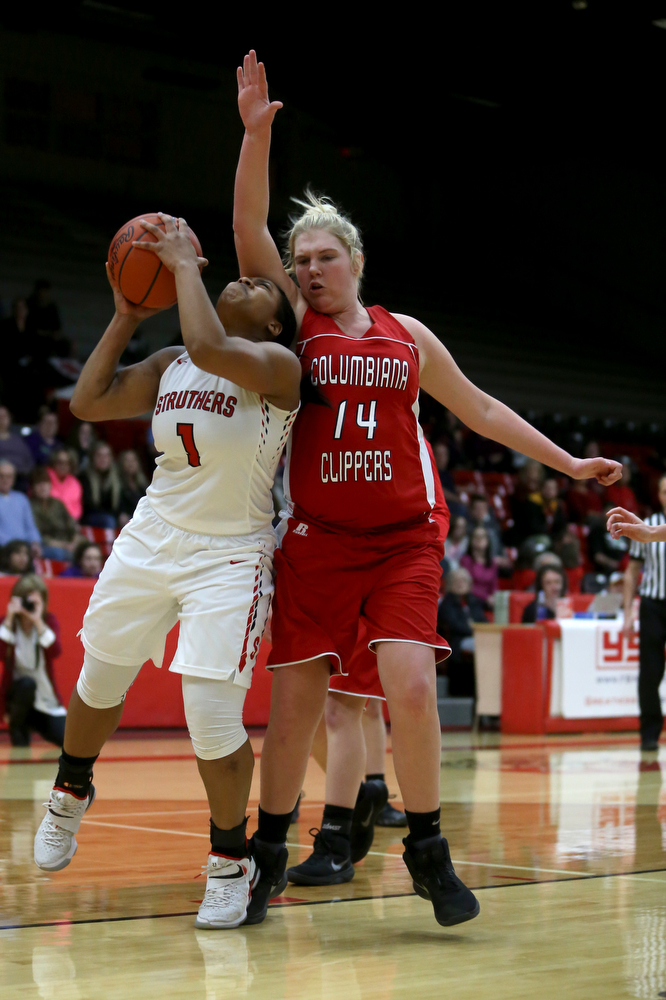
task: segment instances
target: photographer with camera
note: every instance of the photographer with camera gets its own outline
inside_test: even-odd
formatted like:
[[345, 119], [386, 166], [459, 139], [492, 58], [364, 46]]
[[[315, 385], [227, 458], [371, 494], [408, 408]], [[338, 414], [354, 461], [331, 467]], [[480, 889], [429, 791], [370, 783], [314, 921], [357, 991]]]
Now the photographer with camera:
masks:
[[57, 694], [53, 678], [53, 662], [62, 653], [57, 619], [47, 611], [48, 591], [42, 579], [34, 574], [26, 574], [17, 581], [12, 590], [4, 620], [0, 626], [0, 659], [4, 667], [0, 690], [0, 711], [9, 724], [11, 745], [26, 747], [30, 745], [31, 731], [36, 731], [45, 739], [59, 746], [63, 743], [66, 712]]

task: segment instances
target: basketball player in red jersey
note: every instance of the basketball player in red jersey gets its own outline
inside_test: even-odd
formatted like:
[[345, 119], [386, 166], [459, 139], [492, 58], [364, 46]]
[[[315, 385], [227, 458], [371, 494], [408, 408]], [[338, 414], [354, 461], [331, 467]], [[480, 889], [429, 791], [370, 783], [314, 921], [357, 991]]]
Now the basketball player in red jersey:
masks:
[[184, 223], [163, 215], [166, 232], [146, 224], [158, 242], [134, 244], [142, 251], [158, 254], [162, 263], [175, 273], [180, 321], [185, 347], [166, 348], [136, 365], [118, 369], [119, 360], [140, 321], [155, 311], [131, 305], [114, 287], [116, 313], [81, 373], [70, 405], [77, 416], [92, 421], [132, 417], [153, 409], [152, 427], [159, 456], [150, 487], [114, 545], [93, 592], [82, 627], [83, 666], [68, 708], [63, 750], [46, 814], [35, 836], [34, 856], [37, 866], [52, 873], [68, 866], [77, 849], [75, 834], [94, 797], [93, 766], [103, 746], [120, 722], [125, 695], [147, 658], [161, 665], [167, 632], [180, 621], [179, 643], [170, 670], [181, 674], [186, 719], [211, 811], [206, 891], [195, 924], [204, 929], [234, 928], [245, 921], [251, 890], [259, 876], [255, 860], [248, 852], [245, 814], [255, 759], [241, 717], [271, 598], [274, 546], [272, 487], [275, 471], [299, 404], [300, 366], [287, 345], [293, 339], [296, 318], [283, 293], [270, 280], [242, 278], [227, 285], [214, 309], [201, 280], [198, 259]]
[[[575, 479], [596, 478], [605, 486], [620, 478], [620, 464], [603, 459], [575, 460], [504, 405], [469, 383], [439, 340], [416, 318], [362, 305], [357, 291], [365, 262], [357, 229], [327, 201], [310, 195], [289, 236], [285, 267], [267, 226], [269, 200], [268, 171], [271, 125], [280, 103], [269, 102], [264, 69], [251, 51], [238, 73], [239, 107], [245, 130], [236, 179], [234, 229], [241, 270], [270, 276], [290, 298], [300, 327], [297, 354], [313, 385], [329, 405], [304, 405], [294, 425], [285, 480], [290, 506], [277, 562], [271, 666], [275, 666], [270, 719], [262, 756], [259, 826], [254, 841], [263, 874], [248, 911], [260, 920], [270, 896], [282, 890], [287, 854], [284, 844], [289, 821], [301, 787], [312, 739], [324, 706], [331, 670], [344, 673], [356, 640], [359, 616], [364, 619], [390, 711], [394, 762], [410, 828], [403, 856], [418, 894], [432, 901], [437, 921], [447, 926], [475, 917], [479, 909], [475, 897], [454, 874], [447, 843], [440, 834], [440, 729], [436, 703], [435, 653], [443, 648], [435, 629], [440, 568], [437, 529], [430, 516], [434, 501], [433, 479], [418, 422], [419, 385], [458, 416], [468, 427]], [[331, 823], [338, 837], [349, 833], [349, 823]]]
[[[368, 631], [362, 620], [355, 650], [349, 662], [347, 674], [337, 673], [331, 676], [325, 714], [327, 739], [326, 766], [326, 797], [321, 829], [315, 837], [313, 853], [303, 863], [287, 870], [289, 881], [301, 885], [341, 884], [354, 878], [354, 866], [366, 856], [373, 842], [375, 823], [388, 801], [388, 788], [384, 779], [384, 754], [374, 756], [373, 766], [366, 768], [367, 744], [364, 722], [365, 714], [371, 703], [379, 707], [385, 699], [377, 668], [377, 658], [368, 646]], [[439, 557], [443, 557], [450, 517], [429, 441], [424, 441], [433, 472], [435, 500], [432, 516], [438, 525]], [[331, 828], [351, 819], [349, 852], [344, 838]], [[382, 715], [374, 722], [384, 727]]]

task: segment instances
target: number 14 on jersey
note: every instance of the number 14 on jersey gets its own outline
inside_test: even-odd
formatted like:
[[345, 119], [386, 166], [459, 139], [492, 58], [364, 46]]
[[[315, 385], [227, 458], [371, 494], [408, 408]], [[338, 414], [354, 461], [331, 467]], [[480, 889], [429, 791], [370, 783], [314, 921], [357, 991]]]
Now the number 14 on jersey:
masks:
[[[358, 426], [366, 429], [366, 436], [368, 440], [373, 439], [377, 423], [375, 417], [377, 400], [370, 400], [368, 407], [368, 415], [366, 420], [364, 414], [365, 408], [365, 404], [359, 403], [357, 407], [356, 422]], [[334, 440], [341, 440], [348, 401], [347, 399], [340, 402], [337, 413], [334, 436]]]

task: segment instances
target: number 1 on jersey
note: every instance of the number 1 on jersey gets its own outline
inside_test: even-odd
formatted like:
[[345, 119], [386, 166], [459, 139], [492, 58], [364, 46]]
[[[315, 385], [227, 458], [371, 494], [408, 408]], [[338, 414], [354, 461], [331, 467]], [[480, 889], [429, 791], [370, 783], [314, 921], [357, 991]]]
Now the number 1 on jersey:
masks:
[[192, 467], [201, 467], [201, 461], [199, 453], [194, 440], [192, 423], [178, 423], [176, 428], [177, 434], [181, 439], [188, 458], [188, 464]]

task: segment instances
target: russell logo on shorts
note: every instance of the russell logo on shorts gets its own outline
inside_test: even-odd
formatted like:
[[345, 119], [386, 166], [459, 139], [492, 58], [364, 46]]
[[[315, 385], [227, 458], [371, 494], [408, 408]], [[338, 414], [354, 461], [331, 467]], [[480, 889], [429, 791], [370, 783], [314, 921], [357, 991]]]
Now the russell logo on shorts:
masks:
[[293, 534], [297, 534], [302, 536], [306, 536], [308, 531], [308, 523], [301, 522], [294, 530]]

